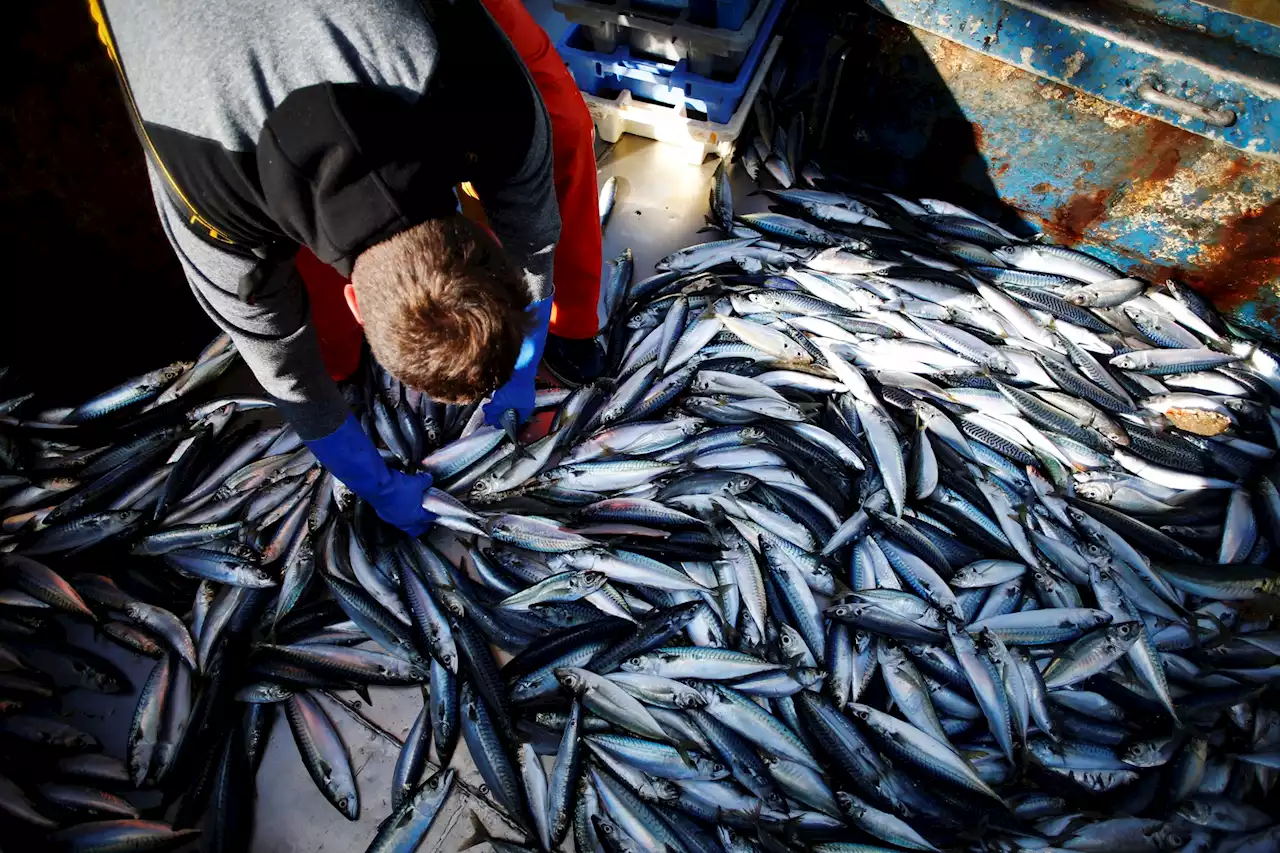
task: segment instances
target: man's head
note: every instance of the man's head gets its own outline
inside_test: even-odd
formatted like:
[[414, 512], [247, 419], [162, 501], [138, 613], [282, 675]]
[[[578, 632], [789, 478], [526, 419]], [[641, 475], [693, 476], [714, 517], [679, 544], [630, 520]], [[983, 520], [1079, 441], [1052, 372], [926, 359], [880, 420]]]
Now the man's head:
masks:
[[521, 274], [489, 233], [460, 215], [424, 222], [360, 253], [351, 276], [355, 311], [377, 360], [397, 379], [437, 400], [444, 402], [470, 402], [490, 393], [510, 377], [526, 330], [528, 297]]

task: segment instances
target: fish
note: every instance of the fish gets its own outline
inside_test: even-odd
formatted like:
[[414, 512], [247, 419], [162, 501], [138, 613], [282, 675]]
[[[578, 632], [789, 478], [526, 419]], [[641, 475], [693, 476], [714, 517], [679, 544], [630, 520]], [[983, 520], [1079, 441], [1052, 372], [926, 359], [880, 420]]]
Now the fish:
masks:
[[[635, 258], [625, 251], [608, 272], [607, 376], [578, 390], [542, 388], [531, 434], [481, 424], [475, 405], [437, 405], [371, 363], [352, 380], [352, 405], [391, 467], [433, 476], [423, 503], [439, 520], [423, 539], [405, 537], [320, 466], [293, 429], [261, 425], [272, 403], [249, 396], [197, 402], [240, 354], [221, 336], [192, 365], [168, 365], [56, 410], [8, 377], [0, 410], [0, 502], [8, 513], [0, 537], [0, 737], [41, 763], [5, 767], [0, 809], [79, 850], [179, 846], [203, 815], [215, 847], [245, 832], [245, 804], [272, 717], [282, 711], [306, 774], [343, 820], [378, 811], [371, 850], [414, 850], [458, 784], [447, 767], [463, 739], [485, 790], [466, 789], [524, 829], [527, 846], [553, 850], [572, 833], [583, 850], [805, 849], [846, 853], [869, 841], [919, 851], [970, 846], [978, 824], [990, 849], [1176, 849], [1203, 835], [1238, 849], [1265, 849], [1275, 832], [1268, 799], [1280, 761], [1276, 545], [1280, 543], [1280, 358], [1179, 282], [1148, 282], [1076, 249], [1027, 240], [955, 202], [891, 195], [818, 168], [807, 158], [804, 120], [771, 79], [740, 151], [775, 179], [768, 212], [736, 210], [725, 160], [711, 174], [707, 219], [727, 238], [678, 248], [633, 285]], [[127, 690], [127, 681], [67, 640], [65, 624], [100, 630], [151, 667], [122, 735], [126, 755], [91, 758], [101, 743], [57, 717], [67, 689]], [[370, 797], [345, 732], [349, 721], [398, 753], [390, 797]], [[345, 693], [413, 691], [405, 741], [375, 734]], [[179, 801], [173, 824], [136, 820], [111, 792], [127, 784]], [[54, 803], [114, 819], [76, 825]]]
[[339, 734], [327, 712], [317, 701], [306, 693], [298, 693], [285, 700], [286, 715], [301, 757], [317, 788], [343, 816], [352, 821], [359, 819], [360, 800], [348, 754]]
[[598, 195], [598, 205], [600, 224], [600, 230], [603, 232], [612, 214], [618, 194], [618, 177], [612, 174], [601, 186]]
[[731, 232], [734, 219], [734, 205], [732, 189], [729, 178], [728, 167], [728, 161], [721, 158], [712, 177], [709, 199], [710, 213], [707, 218], [707, 224], [727, 233]]
[[61, 419], [60, 423], [79, 424], [100, 420], [140, 405], [160, 395], [163, 390], [193, 366], [193, 362], [176, 362], [132, 378], [76, 406]]
[[75, 851], [86, 850], [175, 850], [187, 845], [200, 836], [202, 830], [193, 828], [176, 829], [171, 825], [163, 822], [134, 819], [89, 821], [61, 829], [51, 834], [50, 841], [62, 849]]
[[430, 776], [414, 787], [381, 823], [368, 849], [369, 853], [407, 853], [418, 849], [451, 791], [456, 773], [451, 769], [444, 769]]

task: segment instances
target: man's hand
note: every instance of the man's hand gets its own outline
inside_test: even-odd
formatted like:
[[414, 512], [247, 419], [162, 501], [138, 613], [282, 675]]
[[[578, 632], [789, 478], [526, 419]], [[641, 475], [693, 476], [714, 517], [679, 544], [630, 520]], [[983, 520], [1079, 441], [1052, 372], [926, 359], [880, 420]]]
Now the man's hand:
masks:
[[305, 442], [317, 459], [338, 479], [359, 496], [369, 503], [383, 520], [414, 536], [424, 533], [437, 516], [421, 508], [423, 497], [433, 481], [428, 473], [411, 475], [389, 469], [370, 439], [353, 415], [349, 415], [342, 425], [330, 435]]
[[527, 311], [530, 315], [530, 326], [525, 337], [510, 379], [493, 393], [491, 400], [484, 405], [485, 423], [495, 426], [502, 426], [502, 416], [508, 409], [516, 412], [518, 422], [524, 422], [531, 416], [534, 408], [535, 390], [534, 382], [546, 343], [551, 314], [553, 297], [549, 296], [544, 299], [530, 304]]
[[390, 485], [375, 498], [366, 498], [383, 520], [416, 538], [426, 532], [437, 517], [434, 513], [429, 512], [422, 508], [423, 498], [433, 481], [432, 476], [426, 472], [411, 475], [389, 469], [391, 478]]

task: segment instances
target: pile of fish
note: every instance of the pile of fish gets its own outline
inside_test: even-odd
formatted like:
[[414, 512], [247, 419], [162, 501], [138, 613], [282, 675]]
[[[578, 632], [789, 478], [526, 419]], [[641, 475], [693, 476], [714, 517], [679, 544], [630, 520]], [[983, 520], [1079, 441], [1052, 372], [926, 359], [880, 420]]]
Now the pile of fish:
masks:
[[[27, 394], [0, 404], [0, 814], [20, 850], [249, 850], [256, 767], [277, 718], [283, 717], [313, 782], [342, 816], [355, 820], [372, 793], [358, 779], [333, 715], [359, 712], [341, 693], [388, 685], [421, 693], [422, 710], [399, 751], [388, 814], [368, 850], [414, 851], [458, 783], [449, 767], [461, 737], [492, 803], [525, 833], [519, 841], [475, 836], [498, 850], [872, 853], [883, 850], [1266, 851], [1280, 846], [1273, 787], [1280, 759], [1278, 607], [1280, 357], [1232, 330], [1193, 290], [1131, 279], [1086, 254], [1022, 239], [952, 203], [905, 199], [827, 177], [810, 161], [799, 171], [807, 187], [768, 189], [779, 210], [735, 217], [725, 163], [714, 178], [710, 219], [727, 237], [671, 254], [655, 276], [632, 283], [630, 253], [615, 261], [608, 283], [610, 376], [578, 389], [539, 391], [540, 416], [526, 433], [484, 425], [478, 408], [436, 405], [372, 366], [348, 390], [392, 464], [434, 475], [423, 505], [440, 516], [429, 536], [413, 540], [388, 527], [333, 479], [259, 397], [200, 398], [237, 356], [223, 337], [196, 359], [133, 379], [74, 408], [40, 411]], [[67, 639], [74, 621], [156, 662], [140, 690], [124, 756], [111, 756], [58, 715], [64, 690], [132, 691], [117, 667]], [[790, 185], [798, 150], [772, 138], [769, 174]]]

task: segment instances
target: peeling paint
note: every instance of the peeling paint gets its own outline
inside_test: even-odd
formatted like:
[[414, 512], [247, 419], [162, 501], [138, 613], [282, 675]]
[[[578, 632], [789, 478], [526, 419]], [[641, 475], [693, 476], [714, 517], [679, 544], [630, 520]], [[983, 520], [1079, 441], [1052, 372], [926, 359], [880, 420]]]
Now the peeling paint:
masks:
[[1183, 262], [1200, 267], [1211, 266], [1220, 262], [1211, 245], [1204, 242], [1205, 233], [1212, 233], [1222, 223], [1241, 217], [1258, 208], [1257, 193], [1243, 191], [1239, 179], [1242, 158], [1217, 150], [1207, 150], [1180, 169], [1176, 167], [1166, 176], [1158, 174], [1145, 181], [1135, 181], [1111, 208], [1110, 214], [1117, 219], [1145, 223], [1160, 234], [1160, 243], [1154, 246], [1148, 259], [1161, 265]]
[[[1051, 0], [868, 0], [868, 5], [909, 24], [921, 26], [938, 35], [1017, 66], [1106, 99], [1123, 108], [1280, 160], [1280, 136], [1271, 132], [1266, 123], [1280, 117], [1280, 89], [1273, 69], [1250, 52], [1280, 57], [1280, 30], [1274, 25], [1232, 16], [1229, 12], [1196, 12], [1198, 4], [1157, 0], [1128, 0], [1116, 4], [1056, 3]], [[1138, 96], [1138, 84], [1146, 74], [1158, 75], [1169, 93], [1201, 103], [1230, 106], [1237, 118], [1224, 127], [1187, 117], [1168, 105], [1151, 103]], [[1198, 14], [1216, 15], [1206, 37], [1194, 32]], [[1139, 5], [1149, 18], [1126, 10]], [[991, 22], [1004, 23], [1006, 17], [1011, 20], [999, 31]]]
[[[935, 94], [890, 54], [879, 66], [892, 76], [882, 84], [896, 96], [919, 104], [950, 96], [963, 113], [979, 156], [966, 161], [964, 173], [989, 179], [999, 197], [1053, 241], [1085, 248], [1125, 271], [1156, 280], [1176, 278], [1203, 290], [1242, 324], [1275, 334], [1274, 320], [1280, 313], [1280, 161], [1257, 157], [1024, 70], [986, 54], [919, 30], [909, 30], [915, 41], [880, 40], [877, 51], [922, 49], [940, 78], [943, 94]], [[913, 124], [902, 129], [903, 139], [891, 141], [889, 151], [939, 152], [939, 128], [923, 130], [933, 141], [906, 139], [923, 131]], [[1089, 62], [1082, 62], [1080, 74], [1088, 73]], [[1017, 22], [1004, 21], [1005, 31]]]
[[1073, 76], [1079, 72], [1086, 59], [1085, 52], [1078, 50], [1068, 58], [1064, 64], [1064, 79], [1070, 81]]

